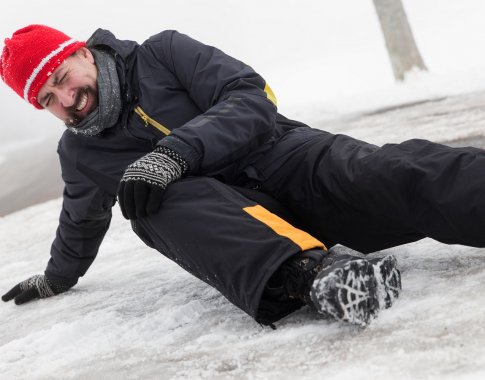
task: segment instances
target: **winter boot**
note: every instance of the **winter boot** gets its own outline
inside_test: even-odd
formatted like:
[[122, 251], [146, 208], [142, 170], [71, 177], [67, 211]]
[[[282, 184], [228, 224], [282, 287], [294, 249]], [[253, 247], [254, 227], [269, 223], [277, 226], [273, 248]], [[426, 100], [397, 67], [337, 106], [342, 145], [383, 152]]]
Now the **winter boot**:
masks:
[[319, 250], [309, 250], [297, 254], [284, 262], [271, 278], [266, 286], [265, 294], [280, 302], [285, 302], [289, 300], [301, 301], [301, 305], [312, 305], [310, 294], [311, 287], [316, 275], [320, 272], [323, 267], [322, 262], [327, 255], [327, 251]]
[[378, 285], [378, 297], [380, 308], [386, 309], [392, 306], [395, 300], [399, 295], [402, 288], [401, 283], [401, 277], [399, 269], [397, 267], [397, 261], [395, 257], [391, 255], [389, 255], [382, 258], [378, 258], [367, 260], [373, 264], [374, 272]]
[[316, 275], [311, 288], [311, 298], [319, 313], [329, 315], [338, 320], [364, 326], [368, 324], [372, 318], [376, 317], [379, 311], [390, 307], [398, 296], [401, 289], [401, 279], [395, 257], [391, 255], [380, 258], [368, 260], [349, 255], [335, 255], [329, 254], [327, 260], [323, 261], [324, 268]]
[[271, 289], [271, 284], [280, 284], [272, 287], [273, 292], [283, 294], [285, 298], [300, 300], [305, 304], [315, 307], [319, 313], [332, 317], [338, 320], [360, 325], [366, 325], [372, 317], [376, 316], [379, 310], [390, 307], [399, 294], [401, 288], [400, 273], [396, 266], [396, 259], [392, 256], [368, 260], [347, 254], [339, 254], [331, 251], [315, 250], [309, 250], [292, 257], [283, 264], [269, 283], [267, 288]]

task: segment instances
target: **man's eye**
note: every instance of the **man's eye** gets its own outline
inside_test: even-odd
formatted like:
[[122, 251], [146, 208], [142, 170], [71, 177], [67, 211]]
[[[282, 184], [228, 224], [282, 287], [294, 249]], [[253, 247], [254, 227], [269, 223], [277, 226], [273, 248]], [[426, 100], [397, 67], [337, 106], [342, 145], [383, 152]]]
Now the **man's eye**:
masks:
[[58, 84], [62, 84], [65, 80], [67, 76], [67, 71], [61, 78], [58, 82]]

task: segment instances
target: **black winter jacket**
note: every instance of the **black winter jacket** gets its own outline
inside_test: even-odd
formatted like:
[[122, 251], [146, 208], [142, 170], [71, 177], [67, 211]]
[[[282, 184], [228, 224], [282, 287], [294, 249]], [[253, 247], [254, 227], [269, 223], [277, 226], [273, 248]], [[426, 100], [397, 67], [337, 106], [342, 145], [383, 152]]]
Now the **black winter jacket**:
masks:
[[188, 162], [190, 175], [202, 175], [214, 177], [226, 183], [245, 185], [250, 165], [267, 150], [275, 139], [287, 130], [302, 125], [286, 119], [277, 113], [274, 96], [264, 80], [247, 65], [225, 54], [216, 48], [205, 45], [175, 31], [165, 31], [150, 38], [140, 45], [135, 42], [117, 40], [111, 32], [99, 28], [87, 42], [87, 46], [107, 50], [115, 56], [121, 86], [123, 106], [121, 116], [115, 126], [94, 137], [88, 137], [65, 131], [59, 143], [58, 150], [65, 184], [64, 197], [59, 226], [52, 246], [51, 255], [46, 271], [47, 275], [74, 284], [87, 270], [93, 261], [110, 223], [112, 207], [115, 203], [118, 184], [126, 167], [158, 145], [166, 146], [180, 154]]

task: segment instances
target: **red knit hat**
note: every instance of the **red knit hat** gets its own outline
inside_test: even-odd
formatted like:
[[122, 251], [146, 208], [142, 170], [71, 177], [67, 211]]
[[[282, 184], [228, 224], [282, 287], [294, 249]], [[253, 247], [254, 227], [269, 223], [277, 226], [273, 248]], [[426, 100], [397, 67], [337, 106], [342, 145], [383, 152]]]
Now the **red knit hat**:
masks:
[[15, 32], [10, 39], [6, 38], [4, 42], [5, 44], [0, 60], [0, 75], [3, 81], [15, 91], [20, 96], [40, 110], [44, 108], [38, 103], [36, 98], [40, 89], [60, 64], [70, 55], [85, 45], [85, 42], [76, 41], [58, 30], [42, 25], [30, 25]]

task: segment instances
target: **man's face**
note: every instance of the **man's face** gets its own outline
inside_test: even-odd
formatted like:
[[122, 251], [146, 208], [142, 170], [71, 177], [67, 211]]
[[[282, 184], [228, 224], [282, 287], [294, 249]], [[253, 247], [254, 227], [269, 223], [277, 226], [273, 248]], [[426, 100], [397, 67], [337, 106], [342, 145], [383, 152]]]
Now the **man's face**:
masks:
[[66, 125], [75, 127], [90, 113], [98, 106], [97, 71], [93, 56], [89, 50], [85, 48], [81, 48], [73, 55], [64, 60], [53, 73], [42, 87], [38, 94], [37, 99], [39, 104], [65, 123]]

